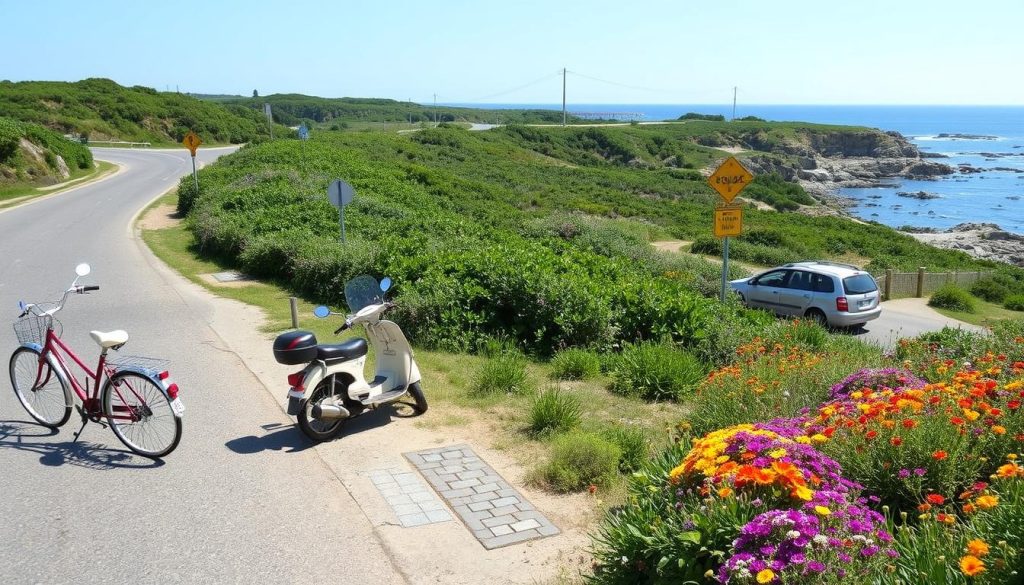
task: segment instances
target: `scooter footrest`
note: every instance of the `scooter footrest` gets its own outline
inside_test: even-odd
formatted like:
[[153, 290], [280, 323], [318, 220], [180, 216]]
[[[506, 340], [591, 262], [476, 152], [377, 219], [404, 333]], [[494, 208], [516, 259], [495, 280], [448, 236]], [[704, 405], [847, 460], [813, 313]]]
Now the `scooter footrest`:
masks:
[[363, 401], [362, 404], [366, 406], [374, 406], [394, 400], [406, 394], [406, 388], [401, 388], [386, 392]]

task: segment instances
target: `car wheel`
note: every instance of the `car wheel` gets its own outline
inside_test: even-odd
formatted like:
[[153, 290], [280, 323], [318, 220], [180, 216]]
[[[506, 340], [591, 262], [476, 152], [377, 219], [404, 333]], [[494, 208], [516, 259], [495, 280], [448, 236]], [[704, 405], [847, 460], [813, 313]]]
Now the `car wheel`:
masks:
[[805, 316], [808, 318], [813, 320], [821, 326], [826, 327], [828, 326], [827, 319], [826, 315], [821, 310], [817, 309], [811, 309], [806, 312]]

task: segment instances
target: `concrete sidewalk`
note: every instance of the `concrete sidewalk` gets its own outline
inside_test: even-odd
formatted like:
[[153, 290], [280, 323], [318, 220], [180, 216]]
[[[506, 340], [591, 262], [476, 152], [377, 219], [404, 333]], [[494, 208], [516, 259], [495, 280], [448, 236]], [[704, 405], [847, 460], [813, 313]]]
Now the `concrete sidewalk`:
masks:
[[[295, 426], [268, 425], [252, 429], [252, 435], [230, 442], [226, 447], [240, 454], [275, 449], [286, 453], [314, 449], [361, 509], [386, 552], [408, 583], [458, 584], [481, 583], [556, 583], [589, 569], [589, 556], [585, 553], [591, 542], [586, 529], [597, 513], [592, 497], [585, 495], [551, 495], [525, 486], [525, 471], [509, 454], [492, 448], [474, 430], [474, 423], [456, 426], [430, 425], [430, 421], [444, 416], [443, 405], [433, 404], [423, 417], [407, 418], [393, 416], [394, 411], [386, 407], [349, 421], [343, 435], [334, 441], [313, 446]], [[475, 453], [510, 483], [560, 530], [559, 534], [491, 550], [486, 549], [453, 511], [451, 520], [406, 527], [372, 479], [386, 473], [420, 472], [402, 454], [463, 443], [471, 446]], [[273, 336], [260, 332], [266, 322], [261, 310], [233, 300], [221, 298], [183, 278], [152, 255], [136, 232], [137, 242], [150, 258], [153, 265], [195, 310], [206, 318], [226, 347], [240, 358], [263, 385], [251, 391], [269, 394], [282, 410], [286, 409], [286, 376], [297, 368], [276, 364], [271, 351]], [[344, 559], [309, 559], [324, 566], [326, 574], [344, 575]], [[422, 385], [429, 401], [432, 392], [429, 371]], [[294, 494], [298, 498], [316, 499], [318, 494]], [[303, 535], [296, 535], [299, 546]]]

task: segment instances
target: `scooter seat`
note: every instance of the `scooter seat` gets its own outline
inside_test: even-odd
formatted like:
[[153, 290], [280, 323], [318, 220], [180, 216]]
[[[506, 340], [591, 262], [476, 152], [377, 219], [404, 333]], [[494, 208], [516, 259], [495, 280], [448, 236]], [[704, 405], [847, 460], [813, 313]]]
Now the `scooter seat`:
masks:
[[335, 361], [341, 361], [358, 358], [366, 355], [368, 350], [366, 340], [362, 338], [355, 338], [340, 344], [322, 345], [317, 345], [317, 359], [323, 360], [328, 362]]

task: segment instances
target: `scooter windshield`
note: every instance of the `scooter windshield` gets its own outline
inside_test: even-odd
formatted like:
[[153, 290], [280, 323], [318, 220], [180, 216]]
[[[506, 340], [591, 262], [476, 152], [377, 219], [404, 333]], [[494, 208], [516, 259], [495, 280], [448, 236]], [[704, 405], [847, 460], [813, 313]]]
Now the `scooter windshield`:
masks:
[[383, 295], [378, 282], [375, 278], [369, 275], [361, 275], [350, 280], [345, 287], [345, 291], [346, 301], [350, 311], [355, 313], [367, 306], [375, 304], [380, 304], [384, 302]]

